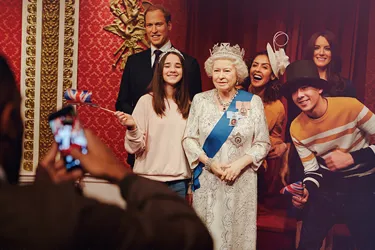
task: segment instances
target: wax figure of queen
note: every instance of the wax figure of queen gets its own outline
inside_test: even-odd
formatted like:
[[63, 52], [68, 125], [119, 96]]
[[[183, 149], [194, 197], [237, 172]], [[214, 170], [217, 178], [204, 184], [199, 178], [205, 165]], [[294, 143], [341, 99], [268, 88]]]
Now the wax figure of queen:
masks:
[[198, 94], [193, 99], [183, 141], [183, 145], [191, 168], [193, 169], [193, 205], [196, 211], [208, 228], [214, 240], [215, 249], [256, 249], [257, 179], [256, 171], [268, 153], [270, 146], [269, 135], [262, 100], [257, 96], [242, 90], [237, 90], [236, 85], [248, 76], [248, 70], [243, 60], [244, 52], [238, 45], [232, 46], [226, 42], [214, 46], [209, 57], [205, 63], [205, 69], [208, 76], [212, 78], [215, 89]]

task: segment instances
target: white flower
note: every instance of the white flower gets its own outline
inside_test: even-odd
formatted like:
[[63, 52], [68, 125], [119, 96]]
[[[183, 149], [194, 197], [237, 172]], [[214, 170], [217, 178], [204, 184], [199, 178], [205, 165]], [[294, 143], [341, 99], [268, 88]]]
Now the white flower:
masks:
[[277, 66], [278, 72], [281, 76], [282, 75], [285, 73], [286, 67], [290, 64], [289, 59], [289, 58], [286, 54], [283, 48], [278, 49], [280, 50], [275, 50], [275, 55]]

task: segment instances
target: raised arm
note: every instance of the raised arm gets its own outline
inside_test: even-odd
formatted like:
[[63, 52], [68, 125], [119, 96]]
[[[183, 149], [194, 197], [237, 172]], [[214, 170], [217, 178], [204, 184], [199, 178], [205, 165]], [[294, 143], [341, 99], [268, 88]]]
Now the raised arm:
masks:
[[[90, 243], [93, 249], [213, 249], [212, 241], [207, 229], [190, 206], [174, 192], [169, 189], [166, 185], [131, 174], [113, 155], [113, 154], [93, 133], [86, 133], [89, 147], [93, 145], [86, 156], [77, 151], [74, 152], [74, 156], [81, 161], [85, 169], [94, 176], [107, 179], [119, 183], [121, 193], [127, 204], [125, 211], [115, 207], [101, 204], [92, 204], [87, 200], [83, 205], [77, 230], [78, 239], [82, 242]], [[86, 246], [78, 249], [88, 249]]]
[[[169, 189], [166, 185], [136, 176], [120, 162], [116, 158], [105, 144], [89, 131], [85, 131], [89, 150], [87, 154], [82, 154], [76, 147], [71, 152], [74, 158], [80, 160], [83, 168], [93, 176], [118, 183], [123, 197], [127, 202], [126, 210], [110, 205], [100, 203], [94, 200], [82, 196], [76, 192], [73, 182], [67, 182], [57, 185], [48, 180], [40, 181], [28, 186], [4, 185], [1, 190], [2, 210], [0, 214], [1, 247], [5, 249], [55, 249], [56, 247], [66, 249], [193, 249], [213, 249], [213, 243], [208, 231], [191, 207], [175, 193]], [[57, 151], [56, 144], [52, 150], [51, 160], [46, 161], [46, 169], [53, 168], [63, 170], [60, 165], [61, 160], [55, 162]], [[28, 234], [18, 233], [28, 228]], [[65, 171], [58, 171], [58, 175], [63, 175]]]
[[152, 112], [152, 106], [148, 99], [151, 97], [145, 95], [140, 98], [135, 108], [132, 116], [134, 119], [136, 125], [126, 131], [125, 140], [125, 148], [128, 153], [135, 154], [141, 154], [145, 150], [146, 146], [147, 135], [150, 112]]
[[304, 167], [304, 172], [305, 176], [303, 182], [310, 193], [320, 187], [320, 181], [321, 183], [323, 177], [319, 170], [319, 164], [313, 152], [312, 152], [299, 141], [294, 135], [294, 129], [297, 129], [292, 127], [291, 127], [290, 131], [291, 137]]

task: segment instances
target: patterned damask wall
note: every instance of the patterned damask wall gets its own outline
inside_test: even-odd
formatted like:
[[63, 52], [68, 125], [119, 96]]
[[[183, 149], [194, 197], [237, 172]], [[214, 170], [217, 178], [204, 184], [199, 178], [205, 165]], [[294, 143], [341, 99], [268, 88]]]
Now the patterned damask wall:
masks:
[[0, 0], [0, 54], [5, 55], [8, 59], [15, 74], [18, 83], [19, 82], [20, 76], [21, 49], [21, 42], [22, 20], [22, 1], [6, 0]]
[[[112, 23], [114, 17], [109, 9], [109, 1], [91, 0], [93, 1], [81, 0], [79, 16], [78, 85], [78, 89], [87, 89], [93, 91], [93, 101], [104, 107], [114, 110], [116, 100], [122, 73], [117, 69], [111, 67], [115, 58], [113, 54], [122, 42], [120, 38], [108, 32], [103, 30], [103, 27]], [[78, 112], [84, 126], [93, 130], [113, 149], [118, 157], [125, 162], [126, 154], [124, 147], [124, 139], [125, 131], [112, 114], [101, 110], [89, 107], [79, 107]], [[186, 12], [185, 1], [169, 0], [170, 1], [150, 0], [155, 4], [162, 4], [170, 10], [172, 14], [172, 20], [173, 26], [171, 34], [172, 43], [178, 48], [184, 50], [186, 37]]]

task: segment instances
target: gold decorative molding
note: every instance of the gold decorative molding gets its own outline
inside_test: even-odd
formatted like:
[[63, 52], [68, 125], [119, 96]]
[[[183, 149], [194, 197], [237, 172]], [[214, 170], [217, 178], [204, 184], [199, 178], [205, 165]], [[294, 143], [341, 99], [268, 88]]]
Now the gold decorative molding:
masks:
[[126, 64], [128, 56], [141, 51], [149, 47], [148, 41], [146, 40], [144, 24], [144, 10], [153, 3], [148, 1], [136, 0], [110, 0], [110, 9], [111, 13], [115, 16], [113, 23], [109, 25], [104, 27], [104, 31], [105, 30], [114, 34], [120, 37], [124, 40], [117, 50], [113, 53], [116, 58], [114, 64], [111, 66], [115, 67], [120, 63], [120, 69], [123, 70]]
[[42, 19], [42, 39], [41, 62], [41, 72], [40, 95], [39, 139], [39, 161], [46, 153], [53, 141], [53, 137], [48, 124], [48, 115], [57, 110], [57, 92], [58, 70], [58, 60], [59, 38], [59, 21], [60, 1], [50, 0], [43, 0]]
[[35, 173], [35, 168], [38, 162], [46, 153], [54, 139], [49, 127], [48, 120], [48, 116], [63, 104], [63, 98], [62, 94], [67, 88], [76, 87], [77, 67], [78, 33], [78, 20], [79, 0], [66, 0], [62, 1], [50, 0], [23, 0], [22, 8], [23, 14], [21, 65], [21, 92], [23, 97], [22, 110], [25, 129], [23, 147], [24, 152], [23, 157], [21, 174], [25, 176]]
[[72, 88], [73, 66], [73, 62], [74, 48], [75, 42], [79, 42], [74, 40], [74, 36], [75, 32], [74, 26], [76, 21], [75, 18], [75, 0], [67, 0], [65, 3], [64, 29], [64, 53], [63, 58], [64, 56], [63, 63], [63, 93], [67, 88]]
[[33, 171], [33, 155], [34, 123], [34, 116], [35, 108], [34, 110], [35, 90], [35, 74], [36, 48], [36, 23], [37, 7], [36, 0], [29, 0], [27, 4], [27, 15], [26, 38], [26, 63], [25, 74], [26, 76], [25, 81], [26, 85], [25, 94], [25, 124], [24, 139], [23, 164], [22, 168], [26, 171]]

